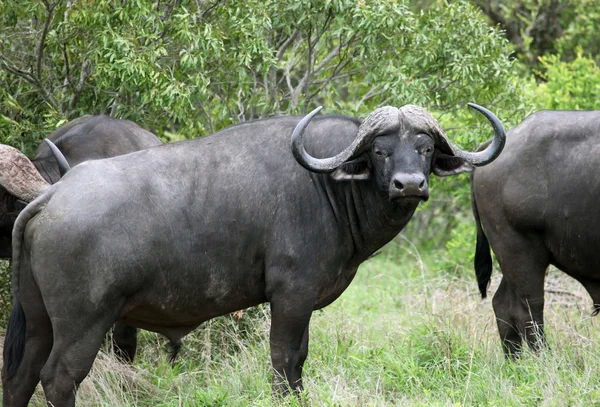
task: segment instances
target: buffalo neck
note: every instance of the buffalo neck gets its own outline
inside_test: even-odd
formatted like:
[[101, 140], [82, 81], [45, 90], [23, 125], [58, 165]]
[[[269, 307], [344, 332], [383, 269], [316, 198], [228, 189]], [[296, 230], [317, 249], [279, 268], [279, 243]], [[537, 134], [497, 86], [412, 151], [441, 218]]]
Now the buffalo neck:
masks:
[[377, 189], [376, 182], [372, 180], [362, 181], [335, 181], [327, 174], [313, 174], [317, 186], [320, 190], [321, 196], [327, 201], [339, 228], [350, 238], [353, 244], [353, 255], [349, 262], [357, 265], [363, 262], [372, 254], [393, 239], [406, 225], [412, 216], [418, 204], [395, 205]]

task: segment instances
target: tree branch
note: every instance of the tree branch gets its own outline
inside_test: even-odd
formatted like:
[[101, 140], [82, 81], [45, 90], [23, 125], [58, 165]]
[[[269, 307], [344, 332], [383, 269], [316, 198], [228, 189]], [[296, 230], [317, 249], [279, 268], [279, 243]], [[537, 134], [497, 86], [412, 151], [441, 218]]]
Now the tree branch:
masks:
[[369, 99], [383, 93], [385, 91], [383, 90], [379, 90], [380, 86], [377, 84], [373, 86], [369, 90], [361, 99], [357, 104], [354, 111], [358, 111], [362, 105], [363, 104]]
[[0, 54], [0, 62], [2, 63], [2, 67], [7, 71], [24, 79], [34, 85], [36, 85], [36, 82], [30, 71], [26, 71], [19, 68], [15, 65], [12, 61], [2, 54]]
[[339, 55], [339, 53], [342, 45], [341, 43], [334, 47], [329, 53], [314, 69], [312, 73], [312, 74], [316, 74], [322, 70], [325, 65], [329, 63], [332, 59]]
[[85, 84], [90, 74], [91, 63], [88, 59], [84, 59], [82, 65], [79, 79], [78, 83], [73, 91], [69, 101], [68, 109], [65, 113], [66, 116], [69, 117], [76, 104], [79, 97], [85, 86]]
[[116, 91], [115, 97], [113, 100], [113, 104], [112, 104], [110, 112], [109, 117], [114, 118], [116, 117], [117, 111], [119, 104], [120, 99], [123, 89], [121, 86], [117, 92]]
[[58, 5], [59, 1], [54, 2], [56, 3], [51, 4], [46, 0], [42, 0], [43, 3], [47, 11], [47, 15], [43, 30], [39, 40], [38, 45], [36, 51], [36, 74], [37, 78], [41, 81], [41, 73], [42, 61], [45, 47], [45, 43], [48, 31], [51, 23], [53, 19], [53, 14], [54, 8]]
[[69, 88], [73, 90], [73, 87], [70, 68], [70, 64], [68, 54], [66, 47], [66, 45], [63, 41], [62, 46], [63, 57], [65, 61], [65, 76], [66, 82]]
[[297, 37], [299, 32], [300, 31], [296, 29], [292, 34], [292, 35], [288, 37], [278, 49], [276, 56], [277, 60], [281, 60], [282, 59], [285, 52]]
[[340, 59], [338, 63], [334, 69], [332, 73], [322, 84], [319, 88], [310, 95], [309, 100], [310, 100], [323, 90], [331, 81], [338, 78], [337, 74], [342, 70], [348, 65], [349, 65], [351, 61], [349, 60], [344, 61]]
[[202, 13], [200, 17], [200, 20], [202, 20], [216, 8], [223, 0], [216, 0], [214, 3], [203, 12]]
[[298, 42], [294, 47], [290, 58], [287, 65], [286, 64], [285, 75], [286, 81], [290, 94], [290, 96], [294, 95], [295, 91], [295, 90], [291, 82], [291, 73], [292, 67], [296, 54], [297, 51], [300, 46], [300, 42]]
[[[526, 55], [527, 51], [523, 39], [518, 21], [509, 21], [499, 12], [492, 8], [490, 0], [475, 0], [474, 2], [482, 11], [485, 14], [491, 19], [494, 25], [498, 25], [503, 29], [504, 29], [509, 40], [516, 48], [519, 54]], [[515, 13], [517, 13], [522, 5], [517, 4], [515, 8]]]

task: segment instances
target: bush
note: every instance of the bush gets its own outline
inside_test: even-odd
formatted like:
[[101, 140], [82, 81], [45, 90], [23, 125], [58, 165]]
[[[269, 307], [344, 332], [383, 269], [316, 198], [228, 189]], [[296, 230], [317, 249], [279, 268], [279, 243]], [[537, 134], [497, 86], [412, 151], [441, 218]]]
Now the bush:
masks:
[[546, 82], [539, 85], [537, 89], [538, 99], [538, 108], [543, 109], [572, 110], [591, 110], [598, 109], [600, 105], [600, 68], [596, 63], [593, 58], [585, 56], [579, 48], [574, 60], [570, 62], [561, 61], [561, 55], [552, 55], [539, 58], [546, 71], [540, 75]]

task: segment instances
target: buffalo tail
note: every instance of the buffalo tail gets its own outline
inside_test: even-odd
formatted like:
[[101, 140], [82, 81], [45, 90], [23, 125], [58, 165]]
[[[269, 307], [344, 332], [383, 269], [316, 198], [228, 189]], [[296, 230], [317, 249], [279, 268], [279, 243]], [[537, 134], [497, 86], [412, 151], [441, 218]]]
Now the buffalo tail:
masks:
[[475, 253], [474, 266], [479, 289], [479, 290], [483, 299], [487, 297], [487, 291], [491, 278], [493, 266], [489, 242], [483, 230], [478, 211], [473, 188], [473, 174], [471, 174], [471, 196], [472, 210], [476, 222], [477, 232], [476, 248]]
[[19, 283], [22, 244], [24, 232], [27, 224], [40, 210], [42, 206], [47, 202], [50, 196], [48, 189], [47, 191], [30, 203], [18, 216], [13, 229], [13, 247], [12, 251], [13, 255], [12, 268], [12, 288], [13, 298], [12, 309], [7, 328], [3, 355], [4, 359], [3, 374], [3, 380], [7, 380], [14, 376], [22, 361], [25, 352], [26, 330], [26, 317], [20, 300]]
[[8, 324], [4, 345], [4, 351], [3, 355], [4, 359], [4, 372], [3, 376], [5, 380], [9, 379], [14, 376], [23, 358], [25, 348], [26, 330], [26, 321], [24, 312], [18, 296], [13, 296], [13, 300], [12, 309]]

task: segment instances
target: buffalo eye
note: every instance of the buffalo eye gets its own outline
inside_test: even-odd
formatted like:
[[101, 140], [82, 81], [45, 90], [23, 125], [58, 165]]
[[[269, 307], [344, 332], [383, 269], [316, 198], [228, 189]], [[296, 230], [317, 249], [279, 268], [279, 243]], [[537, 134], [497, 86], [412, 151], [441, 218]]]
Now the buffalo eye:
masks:
[[376, 149], [375, 148], [374, 152], [377, 156], [382, 157], [386, 156], [385, 155], [385, 154], [382, 150]]
[[431, 155], [429, 154], [433, 153], [434, 147], [432, 146], [428, 146], [428, 147], [424, 149], [424, 154], [427, 155]]

